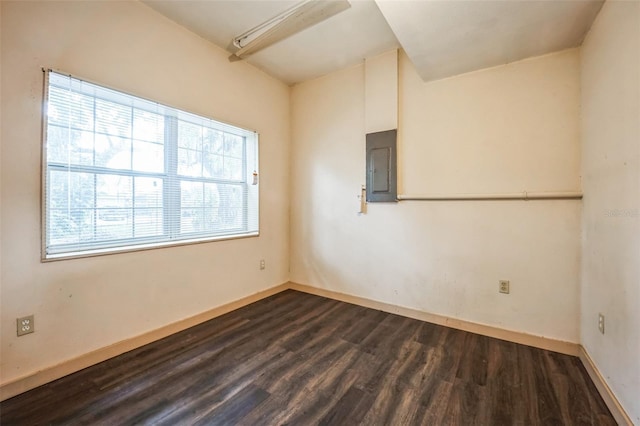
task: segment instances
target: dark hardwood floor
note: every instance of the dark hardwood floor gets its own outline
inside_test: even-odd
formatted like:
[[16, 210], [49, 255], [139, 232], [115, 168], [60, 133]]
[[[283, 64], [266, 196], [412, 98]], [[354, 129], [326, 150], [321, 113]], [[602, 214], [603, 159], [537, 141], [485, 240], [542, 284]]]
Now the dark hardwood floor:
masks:
[[0, 424], [7, 425], [66, 424], [152, 424], [179, 425], [222, 424], [261, 425], [283, 424], [300, 425], [562, 425], [611, 425], [616, 424], [578, 358], [473, 334], [295, 291], [289, 290], [104, 362], [0, 403]]

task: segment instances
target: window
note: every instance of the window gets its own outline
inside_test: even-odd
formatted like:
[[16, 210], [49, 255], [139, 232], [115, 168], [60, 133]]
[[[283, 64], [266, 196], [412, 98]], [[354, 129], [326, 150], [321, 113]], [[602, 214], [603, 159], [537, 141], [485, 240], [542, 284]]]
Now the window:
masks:
[[51, 259], [236, 237], [258, 235], [258, 192], [257, 180], [258, 138], [255, 133], [109, 89], [49, 70], [46, 74], [46, 96], [44, 120], [43, 187], [43, 259]]

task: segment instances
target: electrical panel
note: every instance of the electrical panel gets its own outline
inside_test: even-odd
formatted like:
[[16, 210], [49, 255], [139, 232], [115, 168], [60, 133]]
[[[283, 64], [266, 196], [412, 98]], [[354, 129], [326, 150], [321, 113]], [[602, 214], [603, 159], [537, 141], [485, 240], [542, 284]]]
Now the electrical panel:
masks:
[[386, 131], [366, 134], [366, 162], [367, 166], [366, 189], [366, 198], [367, 202], [397, 202], [397, 152], [396, 148], [397, 140], [397, 129]]

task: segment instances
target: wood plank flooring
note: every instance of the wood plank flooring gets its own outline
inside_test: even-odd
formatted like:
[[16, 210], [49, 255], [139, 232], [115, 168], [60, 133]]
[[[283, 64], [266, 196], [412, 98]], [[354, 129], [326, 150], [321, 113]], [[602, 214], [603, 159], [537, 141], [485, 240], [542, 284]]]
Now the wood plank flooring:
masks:
[[5, 425], [65, 424], [251, 425], [563, 425], [612, 425], [616, 424], [578, 358], [469, 333], [295, 291], [289, 290], [58, 380], [0, 403], [0, 424]]

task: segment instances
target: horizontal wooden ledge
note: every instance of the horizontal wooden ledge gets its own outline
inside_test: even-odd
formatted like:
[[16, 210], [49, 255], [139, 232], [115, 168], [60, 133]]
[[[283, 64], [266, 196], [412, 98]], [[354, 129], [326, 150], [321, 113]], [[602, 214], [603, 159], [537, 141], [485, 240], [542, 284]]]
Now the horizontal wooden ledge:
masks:
[[479, 201], [512, 200], [581, 200], [584, 193], [576, 191], [552, 192], [530, 192], [524, 191], [522, 192], [483, 194], [469, 194], [465, 193], [457, 194], [435, 194], [413, 195], [397, 195], [397, 201]]

